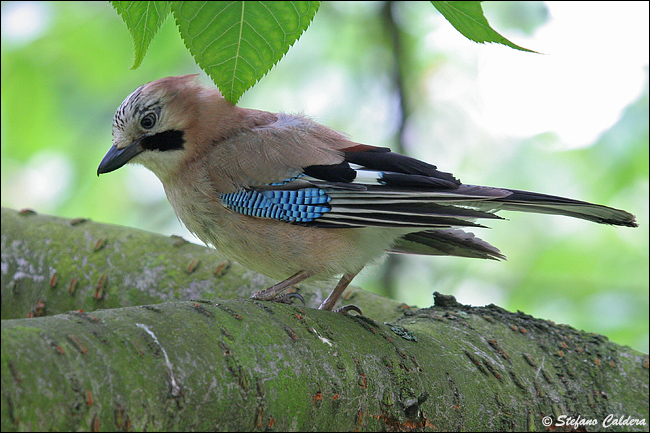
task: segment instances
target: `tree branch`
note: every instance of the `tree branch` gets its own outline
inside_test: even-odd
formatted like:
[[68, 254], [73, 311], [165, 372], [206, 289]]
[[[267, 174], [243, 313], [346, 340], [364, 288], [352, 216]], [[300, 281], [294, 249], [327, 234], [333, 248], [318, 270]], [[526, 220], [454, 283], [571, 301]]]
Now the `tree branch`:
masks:
[[[174, 246], [174, 240], [158, 236], [135, 249], [130, 246], [137, 236], [131, 230], [87, 222], [72, 226], [68, 220], [2, 211], [2, 253], [3, 317], [6, 304], [33, 294], [32, 285], [69, 297], [66, 284], [72, 274], [85, 276], [72, 298], [86, 304], [94, 291], [94, 278], [106, 261], [110, 271], [101, 308], [115, 300], [141, 299], [130, 291], [141, 291], [166, 303], [2, 321], [2, 430], [316, 430], [320, 431], [381, 430], [543, 430], [542, 417], [564, 415], [602, 422], [608, 415], [648, 420], [648, 357], [627, 347], [621, 347], [602, 337], [490, 306], [479, 308], [460, 305], [452, 298], [436, 294], [436, 305], [426, 309], [404, 309], [397, 314], [398, 303], [377, 297], [354, 300], [368, 317], [347, 316], [308, 308], [247, 300], [220, 300], [208, 291], [189, 290], [184, 278], [196, 278], [195, 287], [221, 290], [225, 284], [205, 262], [190, 275], [169, 258], [208, 260], [190, 245]], [[60, 276], [53, 289], [45, 276], [51, 268]], [[178, 301], [174, 298], [198, 294], [207, 301]], [[164, 270], [150, 278], [153, 256]], [[620, 426], [619, 430], [647, 430], [647, 426]], [[148, 280], [160, 287], [160, 294], [152, 294]], [[95, 252], [96, 240], [106, 238], [104, 246]], [[252, 276], [242, 284], [248, 286], [259, 277]], [[373, 310], [371, 303], [391, 306]], [[49, 304], [49, 297], [42, 312], [50, 312]], [[55, 225], [48, 228], [40, 217]], [[50, 267], [54, 262], [67, 269]]]

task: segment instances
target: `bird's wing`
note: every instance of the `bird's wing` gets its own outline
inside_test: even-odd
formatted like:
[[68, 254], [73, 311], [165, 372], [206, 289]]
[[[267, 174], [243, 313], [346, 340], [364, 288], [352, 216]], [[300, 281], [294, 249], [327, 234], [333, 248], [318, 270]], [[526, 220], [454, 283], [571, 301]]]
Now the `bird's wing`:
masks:
[[[400, 224], [414, 227], [421, 226], [438, 227], [471, 226], [474, 218], [500, 218], [492, 213], [500, 210], [517, 211], [563, 215], [599, 223], [633, 227], [637, 226], [634, 215], [618, 209], [563, 197], [519, 190], [462, 184], [450, 174], [438, 171], [434, 166], [415, 159], [391, 152], [387, 149], [359, 146], [344, 150], [345, 160], [341, 165], [349, 165], [355, 172], [355, 177], [348, 185], [365, 187], [356, 189], [335, 187], [336, 178], [328, 175], [341, 169], [336, 165], [332, 171], [327, 166], [316, 169], [307, 167], [305, 173], [322, 180], [328, 195], [332, 200], [332, 210], [319, 219], [320, 223], [337, 221], [342, 224], [360, 221], [367, 226], [374, 220], [388, 220], [392, 226]], [[458, 219], [467, 221], [462, 224]]]
[[317, 165], [335, 166], [344, 161], [344, 154], [338, 149], [353, 145], [344, 135], [302, 117], [280, 113], [270, 118], [255, 122], [255, 125], [236, 132], [232, 136], [214, 144], [206, 161], [210, 165], [208, 169], [217, 190], [222, 192], [236, 189], [282, 182], [295, 176], [303, 174], [306, 167]]
[[[390, 152], [390, 149], [370, 146], [344, 141], [336, 150], [329, 142], [327, 146], [307, 145], [309, 155], [300, 154], [301, 142], [283, 148], [276, 143], [280, 133], [275, 129], [274, 145], [256, 146], [265, 150], [255, 152], [258, 159], [254, 170], [240, 170], [250, 162], [241, 155], [238, 159], [238, 173], [246, 172], [247, 178], [234, 190], [220, 195], [224, 205], [242, 214], [319, 227], [335, 228], [388, 227], [407, 229], [420, 229], [481, 226], [473, 221], [478, 218], [500, 218], [492, 213], [480, 210], [474, 203], [507, 196], [511, 192], [495, 188], [463, 185], [450, 174], [439, 171], [432, 165], [413, 158]], [[329, 160], [316, 157], [319, 151], [329, 153]], [[251, 146], [264, 138], [246, 141], [246, 145]]]
[[345, 136], [302, 117], [278, 114], [273, 122], [259, 125], [219, 144], [210, 158], [215, 182], [229, 179], [229, 187], [217, 188], [225, 206], [243, 214], [289, 222], [327, 228], [390, 227], [422, 230], [481, 226], [474, 221], [479, 218], [498, 219], [494, 212], [501, 209], [559, 214], [610, 224], [635, 226], [634, 217], [627, 212], [566, 198], [522, 191], [463, 184], [451, 174], [437, 170], [436, 166], [393, 152], [386, 148], [358, 144], [348, 140]]
[[451, 255], [495, 259], [505, 258], [498, 249], [471, 234], [458, 229], [464, 227], [485, 227], [475, 222], [478, 219], [501, 219], [494, 212], [501, 209], [558, 214], [580, 218], [602, 223], [635, 226], [634, 216], [624, 211], [565, 198], [529, 192], [463, 184], [451, 174], [439, 171], [433, 165], [393, 152], [388, 149], [352, 143], [338, 151], [340, 156], [329, 163], [306, 164], [283, 171], [279, 181], [251, 185], [221, 196], [224, 205], [237, 212], [248, 215], [315, 227], [334, 228], [379, 227], [398, 230], [400, 234], [392, 248], [391, 252], [436, 255]]

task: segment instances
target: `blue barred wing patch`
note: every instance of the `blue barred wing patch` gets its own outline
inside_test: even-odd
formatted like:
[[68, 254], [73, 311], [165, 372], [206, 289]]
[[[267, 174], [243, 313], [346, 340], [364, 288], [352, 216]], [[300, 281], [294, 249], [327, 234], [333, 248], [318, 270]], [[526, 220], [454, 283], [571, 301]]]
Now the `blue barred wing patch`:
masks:
[[328, 203], [331, 199], [321, 188], [304, 188], [296, 190], [266, 190], [262, 191], [248, 190], [242, 190], [232, 193], [225, 194], [221, 197], [224, 205], [230, 209], [239, 213], [251, 216], [275, 219], [288, 222], [311, 222], [320, 217], [331, 209]]

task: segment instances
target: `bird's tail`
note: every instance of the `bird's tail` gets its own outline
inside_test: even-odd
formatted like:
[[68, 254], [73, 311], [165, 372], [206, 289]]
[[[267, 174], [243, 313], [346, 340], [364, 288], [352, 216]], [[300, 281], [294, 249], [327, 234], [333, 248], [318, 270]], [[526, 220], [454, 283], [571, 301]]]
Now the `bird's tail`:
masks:
[[635, 216], [625, 211], [609, 207], [562, 197], [524, 191], [507, 189], [513, 194], [494, 200], [502, 204], [498, 210], [518, 211], [561, 215], [583, 219], [598, 223], [632, 227], [637, 227]]
[[410, 233], [403, 236], [397, 240], [389, 252], [395, 253], [410, 254], [433, 255], [449, 255], [463, 257], [490, 259], [498, 260], [506, 257], [495, 247], [471, 233], [458, 229], [437, 229], [435, 230], [428, 230]]
[[[491, 212], [503, 210], [555, 214], [583, 219], [599, 223], [632, 227], [637, 227], [635, 216], [625, 211], [601, 205], [555, 196], [538, 193], [509, 189], [500, 191], [505, 194], [491, 199], [472, 203], [466, 202], [464, 204], [479, 210]], [[399, 238], [393, 246], [391, 252], [398, 253], [436, 255], [448, 255], [500, 260], [505, 258], [497, 248], [470, 233], [465, 232], [459, 229], [437, 229], [409, 233]], [[468, 191], [477, 191], [468, 185]], [[488, 190], [483, 187], [481, 190]]]

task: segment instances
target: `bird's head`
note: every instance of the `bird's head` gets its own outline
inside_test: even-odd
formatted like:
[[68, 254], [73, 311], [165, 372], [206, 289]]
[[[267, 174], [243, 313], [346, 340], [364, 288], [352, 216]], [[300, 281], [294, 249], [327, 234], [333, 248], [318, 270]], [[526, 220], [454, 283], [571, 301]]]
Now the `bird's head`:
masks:
[[113, 145], [104, 157], [97, 170], [98, 175], [113, 171], [128, 163], [142, 164], [156, 174], [161, 179], [170, 174], [180, 165], [180, 161], [187, 152], [188, 136], [196, 126], [203, 101], [208, 100], [225, 102], [217, 90], [204, 87], [197, 82], [197, 75], [180, 76], [163, 78], [140, 86], [125, 99], [116, 112], [113, 122]]

